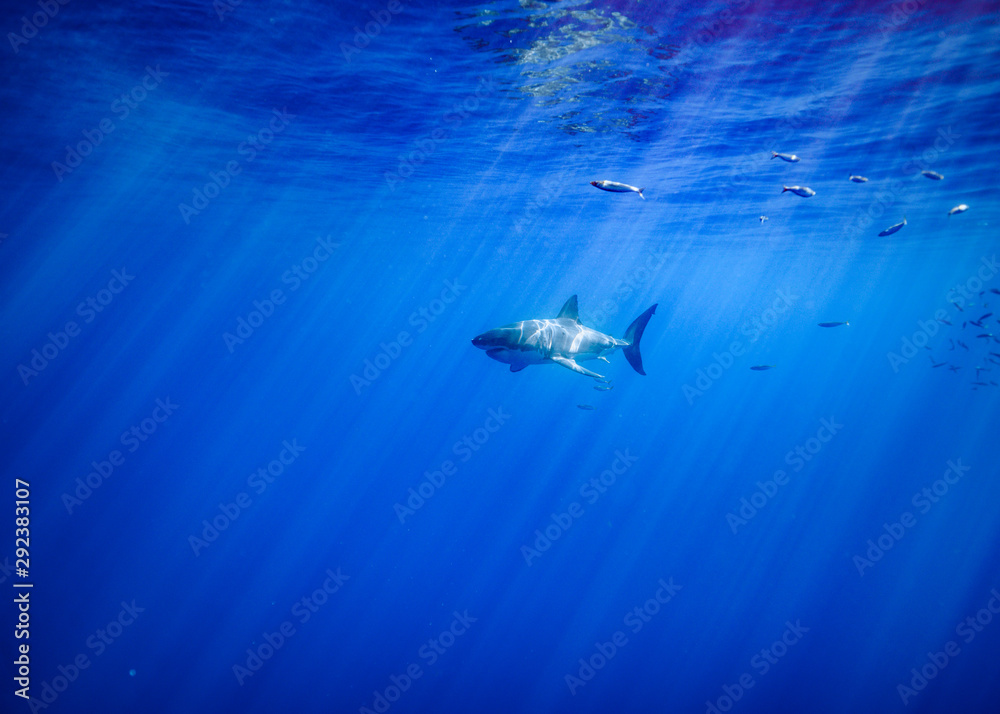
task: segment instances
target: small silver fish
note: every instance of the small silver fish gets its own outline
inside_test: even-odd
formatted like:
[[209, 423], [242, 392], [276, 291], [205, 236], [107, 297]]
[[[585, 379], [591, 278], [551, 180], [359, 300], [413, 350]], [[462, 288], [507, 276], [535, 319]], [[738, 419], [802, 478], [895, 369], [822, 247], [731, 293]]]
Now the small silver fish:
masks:
[[782, 193], [789, 191], [794, 193], [799, 196], [806, 197], [811, 197], [817, 194], [812, 188], [796, 186], [789, 187], [783, 186], [783, 189]]
[[885, 229], [878, 234], [880, 236], [886, 236], [891, 235], [899, 231], [903, 227], [907, 224], [907, 220], [904, 215], [903, 222], [895, 224]]
[[858, 175], [849, 175], [849, 180], [856, 183], [863, 183], [868, 182], [868, 178]]
[[818, 326], [826, 328], [829, 328], [841, 326], [849, 326], [850, 323], [847, 320], [842, 322], [824, 322], [818, 323]]
[[793, 154], [786, 154], [772, 151], [772, 158], [779, 158], [787, 162], [794, 163], [799, 162], [800, 158]]
[[968, 210], [969, 206], [965, 204], [961, 204], [949, 210], [948, 215], [950, 216], [956, 214], [962, 213]]
[[582, 410], [595, 410], [595, 407], [591, 405], [587, 404], [578, 404], [577, 407]]
[[930, 179], [935, 180], [941, 180], [945, 177], [939, 173], [933, 171], [927, 170], [922, 170], [922, 175]]
[[614, 388], [612, 384], [600, 384], [593, 387], [596, 391], [608, 391]]
[[618, 182], [606, 180], [599, 180], [597, 181], [590, 181], [591, 185], [603, 190], [611, 192], [637, 192], [644, 201], [643, 191], [646, 189], [642, 188], [638, 188], [633, 186]]
[[768, 220], [768, 217], [763, 215], [759, 217], [760, 222], [763, 223]]

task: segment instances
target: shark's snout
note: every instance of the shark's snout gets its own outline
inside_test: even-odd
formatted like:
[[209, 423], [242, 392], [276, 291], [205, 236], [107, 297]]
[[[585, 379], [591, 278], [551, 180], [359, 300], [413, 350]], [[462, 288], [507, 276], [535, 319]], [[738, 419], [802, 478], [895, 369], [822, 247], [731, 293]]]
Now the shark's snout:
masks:
[[487, 331], [477, 336], [472, 339], [472, 344], [478, 348], [486, 350], [506, 346], [509, 339], [509, 334], [503, 328], [495, 328]]
[[485, 334], [478, 335], [471, 340], [473, 345], [478, 348], [485, 349], [489, 347], [487, 343], [488, 339], [488, 333], [483, 333]]

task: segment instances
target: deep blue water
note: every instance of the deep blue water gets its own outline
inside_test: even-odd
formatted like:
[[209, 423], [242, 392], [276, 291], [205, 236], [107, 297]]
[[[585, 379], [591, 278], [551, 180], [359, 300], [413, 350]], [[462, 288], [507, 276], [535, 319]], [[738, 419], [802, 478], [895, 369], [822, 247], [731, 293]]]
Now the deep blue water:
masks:
[[[17, 0], [0, 9], [1, 188], [2, 454], [3, 711], [94, 712], [846, 712], [995, 712], [1000, 710], [1000, 440], [1000, 295], [997, 173], [1000, 148], [1000, 14], [995, 3], [622, 2], [344, 3], [185, 0], [101, 5]], [[469, 343], [489, 327], [552, 316], [576, 293], [583, 323], [620, 338], [636, 315], [658, 303], [641, 343], [645, 377], [618, 355], [586, 365], [613, 380], [613, 390], [554, 364], [512, 373]], [[29, 482], [30, 567], [25, 578], [15, 572], [15, 478]], [[29, 644], [29, 703], [14, 695], [20, 644]], [[590, 187], [600, 178], [644, 187], [644, 198]], [[18, 605], [30, 582], [29, 639], [17, 639]], [[811, 199], [781, 192], [783, 186], [810, 186]]]

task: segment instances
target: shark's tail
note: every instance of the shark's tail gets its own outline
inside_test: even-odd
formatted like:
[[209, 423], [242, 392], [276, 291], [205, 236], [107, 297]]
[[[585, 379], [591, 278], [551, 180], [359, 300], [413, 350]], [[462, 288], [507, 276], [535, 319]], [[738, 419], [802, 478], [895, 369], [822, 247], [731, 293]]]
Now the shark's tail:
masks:
[[629, 344], [623, 350], [625, 357], [633, 368], [637, 372], [641, 375], [645, 375], [643, 368], [640, 350], [640, 341], [646, 326], [650, 318], [655, 312], [657, 304], [654, 304], [637, 318], [633, 321], [626, 331], [624, 338]]

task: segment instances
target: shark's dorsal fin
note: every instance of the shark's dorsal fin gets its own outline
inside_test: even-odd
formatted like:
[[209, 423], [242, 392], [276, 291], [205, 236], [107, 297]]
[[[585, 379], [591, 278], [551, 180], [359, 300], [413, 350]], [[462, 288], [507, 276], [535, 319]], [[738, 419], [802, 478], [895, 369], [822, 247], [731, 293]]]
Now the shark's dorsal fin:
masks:
[[578, 309], [577, 295], [572, 295], [567, 301], [562, 308], [557, 318], [568, 318], [580, 323]]

